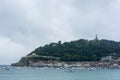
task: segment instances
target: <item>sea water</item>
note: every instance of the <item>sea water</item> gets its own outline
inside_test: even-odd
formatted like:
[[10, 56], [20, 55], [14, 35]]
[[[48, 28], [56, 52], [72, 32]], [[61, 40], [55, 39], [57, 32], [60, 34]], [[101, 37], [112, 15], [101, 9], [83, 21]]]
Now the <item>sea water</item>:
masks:
[[30, 68], [24, 67], [20, 68], [16, 67], [10, 67], [9, 65], [9, 69], [4, 66], [1, 66], [0, 69], [0, 80], [120, 80], [120, 69], [100, 69], [96, 70], [95, 68], [95, 70], [79, 69], [70, 69], [64, 68], [66, 69], [52, 68], [34, 68], [28, 67]]

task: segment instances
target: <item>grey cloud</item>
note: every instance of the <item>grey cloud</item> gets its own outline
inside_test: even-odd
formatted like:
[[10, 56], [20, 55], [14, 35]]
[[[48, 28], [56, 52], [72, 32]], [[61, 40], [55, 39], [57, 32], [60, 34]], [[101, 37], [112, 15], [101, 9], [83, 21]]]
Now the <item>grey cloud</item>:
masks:
[[[120, 15], [119, 17], [120, 11], [120, 1], [118, 0], [0, 0], [0, 33], [2, 44], [0, 41], [1, 46], [2, 46], [5, 45], [4, 48], [0, 47], [0, 49], [4, 49], [5, 48], [10, 49], [8, 45], [8, 48], [7, 44], [11, 46], [14, 47], [8, 53], [0, 50], [0, 55], [6, 54], [4, 56], [8, 54], [11, 55], [11, 54], [16, 56], [16, 54], [21, 57], [27, 54], [35, 48], [39, 46], [42, 46], [48, 43], [52, 42], [56, 42], [60, 40], [65, 41], [69, 41], [79, 39], [81, 38], [92, 39], [94, 38], [95, 34], [97, 34], [102, 38], [110, 39], [118, 41], [120, 40], [119, 35]], [[14, 60], [9, 61], [4, 63], [7, 63], [15, 62], [20, 59], [14, 57]], [[0, 59], [0, 64], [4, 62], [3, 60], [1, 61]], [[15, 50], [14, 54], [11, 53]], [[7, 39], [8, 41], [3, 41]]]

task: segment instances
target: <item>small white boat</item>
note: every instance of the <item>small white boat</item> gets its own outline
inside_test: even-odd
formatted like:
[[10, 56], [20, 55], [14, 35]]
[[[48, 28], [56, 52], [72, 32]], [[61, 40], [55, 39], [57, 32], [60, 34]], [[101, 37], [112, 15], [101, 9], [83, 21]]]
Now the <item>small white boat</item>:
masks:
[[10, 68], [8, 67], [3, 68], [6, 70], [10, 70]]

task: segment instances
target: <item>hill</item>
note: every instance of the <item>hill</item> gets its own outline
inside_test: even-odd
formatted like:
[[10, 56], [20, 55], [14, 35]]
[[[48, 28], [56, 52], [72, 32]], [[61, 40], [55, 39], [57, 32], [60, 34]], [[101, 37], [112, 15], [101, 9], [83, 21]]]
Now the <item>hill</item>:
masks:
[[90, 40], [82, 39], [74, 41], [68, 42], [64, 42], [63, 44], [60, 40], [58, 43], [51, 43], [42, 47], [40, 47], [36, 48], [36, 49], [26, 56], [22, 58], [21, 59], [17, 64], [28, 65], [31, 60], [31, 62], [48, 61], [72, 61], [70, 62], [75, 61], [73, 62], [78, 61], [100, 61], [102, 57], [109, 56], [109, 55], [113, 55], [117, 57], [119, 57], [120, 55], [120, 42], [113, 41], [109, 40], [104, 40], [106, 39], [98, 40], [96, 37], [94, 40]]

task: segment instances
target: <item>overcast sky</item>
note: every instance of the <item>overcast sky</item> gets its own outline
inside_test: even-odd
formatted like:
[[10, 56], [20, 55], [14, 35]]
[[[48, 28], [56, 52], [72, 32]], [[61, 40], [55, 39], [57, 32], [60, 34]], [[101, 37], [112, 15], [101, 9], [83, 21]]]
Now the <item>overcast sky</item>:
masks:
[[100, 39], [108, 39], [118, 41], [120, 41], [120, 0], [0, 0], [0, 64], [10, 64], [19, 61], [19, 59], [29, 53], [36, 48], [40, 46], [42, 46], [51, 42], [56, 42], [60, 40], [64, 42], [64, 41], [68, 41], [80, 39], [82, 38], [87, 39], [94, 39], [96, 33]]

